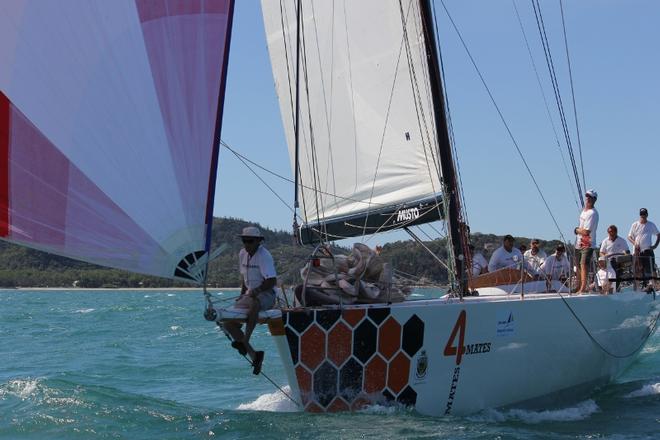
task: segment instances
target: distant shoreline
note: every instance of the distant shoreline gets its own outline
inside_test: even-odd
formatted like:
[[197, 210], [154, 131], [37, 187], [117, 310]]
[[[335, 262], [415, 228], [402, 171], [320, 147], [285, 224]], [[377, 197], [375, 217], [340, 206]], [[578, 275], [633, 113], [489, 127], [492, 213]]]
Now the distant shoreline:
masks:
[[[15, 288], [0, 288], [0, 291], [12, 291], [16, 290], [21, 291], [201, 291], [202, 287], [185, 287], [181, 288], [173, 287], [165, 287], [161, 288], [157, 287], [149, 288], [92, 288], [70, 287], [17, 287]], [[211, 291], [224, 290], [238, 291], [241, 289], [237, 287], [212, 287], [214, 288], [206, 288]]]

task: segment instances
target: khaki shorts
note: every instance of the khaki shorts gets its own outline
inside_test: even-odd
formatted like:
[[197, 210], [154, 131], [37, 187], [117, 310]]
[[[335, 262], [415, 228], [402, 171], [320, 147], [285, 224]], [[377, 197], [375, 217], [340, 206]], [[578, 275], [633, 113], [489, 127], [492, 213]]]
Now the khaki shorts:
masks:
[[[264, 311], [273, 308], [275, 301], [276, 296], [274, 290], [269, 290], [271, 291], [260, 292], [257, 296], [260, 305], [259, 310]], [[241, 295], [236, 301], [234, 307], [239, 308], [245, 309], [249, 308], [251, 302], [249, 297], [246, 295]]]
[[584, 248], [578, 249], [580, 257], [580, 263], [582, 266], [587, 265], [587, 267], [590, 263], [594, 252], [594, 248], [588, 247], [589, 248]]

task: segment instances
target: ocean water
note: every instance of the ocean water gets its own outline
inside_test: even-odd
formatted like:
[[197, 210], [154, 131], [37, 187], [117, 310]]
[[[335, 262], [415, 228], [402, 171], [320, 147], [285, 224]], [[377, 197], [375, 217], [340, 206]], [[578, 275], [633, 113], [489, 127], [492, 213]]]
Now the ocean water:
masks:
[[[229, 347], [224, 335], [202, 317], [203, 295], [196, 291], [50, 291], [0, 290], [0, 439], [211, 439], [288, 438], [335, 439], [370, 438], [525, 439], [529, 438], [568, 439], [582, 438], [633, 439], [660, 438], [660, 334], [654, 335], [638, 359], [619, 380], [594, 394], [591, 399], [552, 411], [491, 410], [467, 417], [431, 418], [397, 407], [371, 407], [359, 413], [320, 415], [302, 413], [265, 378], [253, 376], [247, 362]], [[286, 379], [267, 329], [259, 326], [254, 337], [254, 345], [268, 349], [263, 371], [286, 389]], [[219, 297], [232, 297], [236, 292], [224, 291]]]

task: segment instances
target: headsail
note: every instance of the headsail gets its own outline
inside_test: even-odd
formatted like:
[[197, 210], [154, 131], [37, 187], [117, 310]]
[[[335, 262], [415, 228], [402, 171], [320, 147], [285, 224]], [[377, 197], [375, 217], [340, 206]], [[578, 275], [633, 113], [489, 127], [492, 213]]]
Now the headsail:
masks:
[[[302, 15], [300, 109], [300, 172], [303, 217], [308, 229], [320, 225], [329, 240], [436, 220], [442, 215], [439, 205], [441, 190], [433, 107], [428, 78], [428, 68], [418, 1], [369, 0], [348, 2], [312, 0], [302, 2]], [[295, 139], [294, 134], [296, 51], [296, 1], [261, 1], [271, 61], [292, 163], [294, 163]], [[301, 233], [303, 240], [312, 241], [315, 234], [308, 230]]]
[[105, 0], [41, 2], [11, 0], [0, 5], [0, 239], [106, 266], [171, 278], [200, 280], [198, 260], [204, 259], [206, 242], [209, 184], [217, 172], [210, 166], [217, 143], [216, 118], [226, 64], [232, 7], [232, 0], [202, 0], [191, 2], [172, 0]]

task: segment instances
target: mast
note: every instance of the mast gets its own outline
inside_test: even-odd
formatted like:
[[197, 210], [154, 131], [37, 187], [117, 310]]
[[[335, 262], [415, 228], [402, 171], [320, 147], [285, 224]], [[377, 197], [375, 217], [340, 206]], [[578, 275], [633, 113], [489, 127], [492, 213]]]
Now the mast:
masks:
[[448, 232], [448, 240], [451, 252], [450, 259], [453, 259], [454, 275], [460, 296], [467, 293], [467, 284], [465, 280], [465, 255], [463, 235], [460, 212], [460, 198], [445, 111], [443, 89], [439, 66], [439, 62], [437, 54], [436, 37], [433, 31], [433, 20], [431, 8], [431, 0], [420, 0], [420, 10], [424, 30], [428, 62], [429, 76], [433, 102], [441, 171], [442, 175], [443, 194]]
[[296, 83], [295, 92], [296, 96], [295, 109], [294, 133], [295, 137], [295, 153], [294, 176], [294, 201], [293, 224], [294, 245], [300, 243], [299, 233], [299, 229], [297, 221], [297, 210], [299, 207], [299, 196], [298, 192], [299, 186], [299, 130], [300, 108], [299, 92], [300, 86], [300, 50], [301, 14], [301, 4], [302, 0], [298, 0], [296, 10]]

